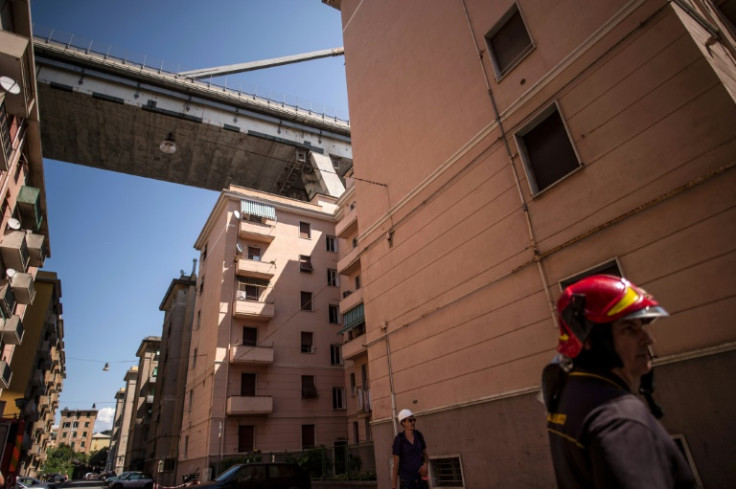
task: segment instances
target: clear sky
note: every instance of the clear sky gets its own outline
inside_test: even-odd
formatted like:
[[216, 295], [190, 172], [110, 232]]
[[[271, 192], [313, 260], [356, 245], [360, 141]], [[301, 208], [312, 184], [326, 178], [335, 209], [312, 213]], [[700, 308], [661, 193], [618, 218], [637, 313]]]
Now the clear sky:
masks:
[[[124, 373], [139, 360], [135, 355], [143, 337], [162, 335], [163, 314], [158, 308], [172, 279], [192, 271], [192, 260], [199, 256], [192, 247], [219, 193], [51, 160], [44, 160], [51, 254], [43, 269], [56, 272], [61, 279], [67, 375], [60, 398], [60, 408], [89, 409], [94, 404], [99, 411], [95, 432], [110, 429], [115, 404], [114, 395], [124, 384]], [[317, 0], [213, 0], [206, 2], [174, 0], [31, 0], [34, 33], [46, 35], [52, 30], [56, 39], [71, 39], [75, 45], [92, 45], [94, 50], [130, 54], [130, 58], [156, 65], [161, 64], [173, 71], [219, 66], [309, 52], [343, 46], [339, 12]], [[333, 57], [231, 76], [218, 80], [227, 86], [348, 119], [347, 96], [343, 57]], [[110, 370], [103, 372], [104, 362], [109, 362]]]

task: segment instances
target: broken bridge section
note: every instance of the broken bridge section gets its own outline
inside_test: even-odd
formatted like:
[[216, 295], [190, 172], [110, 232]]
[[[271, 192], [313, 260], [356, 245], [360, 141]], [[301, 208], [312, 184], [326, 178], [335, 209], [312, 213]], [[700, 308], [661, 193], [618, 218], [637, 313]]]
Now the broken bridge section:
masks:
[[[353, 165], [349, 122], [304, 109], [213, 85], [185, 76], [167, 72], [47, 39], [35, 38], [34, 46], [43, 151], [46, 158], [218, 191], [232, 184], [308, 201], [317, 193], [338, 197], [344, 190], [343, 174]], [[166, 155], [158, 147], [170, 134], [176, 142], [176, 152]]]

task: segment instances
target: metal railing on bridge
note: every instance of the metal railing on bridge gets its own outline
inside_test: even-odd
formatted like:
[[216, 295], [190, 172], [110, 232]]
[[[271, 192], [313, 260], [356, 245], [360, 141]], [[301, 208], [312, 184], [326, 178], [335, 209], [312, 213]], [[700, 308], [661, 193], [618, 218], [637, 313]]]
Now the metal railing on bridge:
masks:
[[[281, 100], [275, 98], [271, 90], [261, 88], [253, 84], [243, 84], [243, 80], [238, 77], [230, 80], [228, 76], [203, 80], [197, 79], [177, 74], [192, 68], [179, 64], [171, 63], [159, 58], [116, 47], [112, 45], [98, 42], [43, 26], [33, 25], [34, 42], [61, 47], [66, 50], [72, 50], [89, 55], [95, 55], [101, 59], [150, 70], [198, 85], [202, 87], [214, 87], [221, 90], [231, 92], [239, 98], [244, 97], [262, 101], [269, 106], [282, 108], [297, 114], [320, 117], [324, 120], [329, 120], [349, 126], [349, 119], [346, 114], [338, 114], [338, 110], [324, 105], [316, 105], [293, 96], [282, 95]], [[263, 94], [264, 90], [268, 90], [267, 94]]]

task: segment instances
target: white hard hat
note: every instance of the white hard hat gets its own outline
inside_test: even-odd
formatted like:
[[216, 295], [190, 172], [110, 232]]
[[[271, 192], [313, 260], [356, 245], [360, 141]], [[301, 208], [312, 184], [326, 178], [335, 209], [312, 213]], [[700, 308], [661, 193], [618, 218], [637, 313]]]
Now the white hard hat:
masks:
[[400, 424], [404, 420], [408, 417], [413, 416], [413, 414], [411, 410], [407, 409], [402, 409], [399, 413], [397, 417], [397, 418]]

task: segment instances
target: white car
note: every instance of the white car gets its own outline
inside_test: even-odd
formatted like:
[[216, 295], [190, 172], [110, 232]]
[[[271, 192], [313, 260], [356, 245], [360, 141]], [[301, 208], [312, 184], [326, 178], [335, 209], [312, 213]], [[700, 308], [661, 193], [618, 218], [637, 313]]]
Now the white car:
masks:
[[152, 489], [154, 482], [152, 478], [140, 472], [135, 471], [123, 472], [120, 476], [119, 476], [108, 482], [108, 489]]

